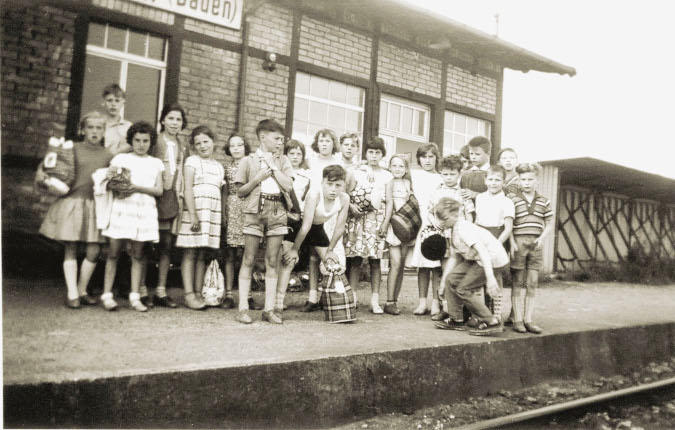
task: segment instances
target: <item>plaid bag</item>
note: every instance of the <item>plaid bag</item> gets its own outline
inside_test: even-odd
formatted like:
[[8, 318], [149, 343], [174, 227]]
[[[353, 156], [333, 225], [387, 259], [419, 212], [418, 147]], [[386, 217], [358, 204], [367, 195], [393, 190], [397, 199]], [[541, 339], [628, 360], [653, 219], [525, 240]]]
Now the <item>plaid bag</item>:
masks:
[[332, 323], [352, 322], [356, 320], [356, 303], [354, 294], [346, 278], [342, 275], [334, 273], [330, 273], [326, 282], [326, 286], [323, 290], [321, 297], [321, 303], [325, 313], [325, 321]]
[[419, 204], [415, 196], [411, 194], [409, 198], [398, 211], [391, 216], [390, 224], [395, 235], [403, 244], [407, 243], [415, 239], [421, 227], [422, 223], [420, 212]]

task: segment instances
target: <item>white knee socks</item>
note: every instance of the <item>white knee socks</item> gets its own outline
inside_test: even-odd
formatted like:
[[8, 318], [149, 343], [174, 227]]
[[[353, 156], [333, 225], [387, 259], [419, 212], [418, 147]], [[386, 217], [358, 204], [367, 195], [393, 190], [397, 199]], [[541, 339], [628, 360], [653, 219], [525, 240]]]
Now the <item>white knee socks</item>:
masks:
[[67, 295], [69, 300], [74, 300], [79, 298], [77, 283], [77, 261], [73, 259], [74, 260], [64, 260], [63, 264], [64, 276], [66, 284], [67, 290]]

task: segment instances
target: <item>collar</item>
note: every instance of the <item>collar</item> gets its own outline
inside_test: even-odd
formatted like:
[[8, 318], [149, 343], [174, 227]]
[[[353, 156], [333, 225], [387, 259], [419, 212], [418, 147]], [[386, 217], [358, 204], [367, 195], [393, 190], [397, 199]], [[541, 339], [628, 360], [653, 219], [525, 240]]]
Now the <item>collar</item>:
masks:
[[442, 183], [437, 187], [440, 189], [446, 189], [457, 190], [461, 189], [459, 182], [454, 186], [448, 186], [444, 183]]
[[116, 121], [114, 121], [107, 119], [106, 122], [106, 127], [114, 127], [122, 125], [126, 125], [127, 123], [131, 124], [131, 122], [126, 120], [121, 117]]
[[483, 194], [486, 194], [488, 198], [497, 198], [504, 197], [505, 195], [503, 191], [503, 190], [496, 194], [493, 194], [488, 191], [487, 191]]
[[472, 166], [470, 170], [473, 171], [486, 171], [489, 169], [490, 165], [489, 163], [485, 163], [485, 164], [479, 167], [477, 166]]

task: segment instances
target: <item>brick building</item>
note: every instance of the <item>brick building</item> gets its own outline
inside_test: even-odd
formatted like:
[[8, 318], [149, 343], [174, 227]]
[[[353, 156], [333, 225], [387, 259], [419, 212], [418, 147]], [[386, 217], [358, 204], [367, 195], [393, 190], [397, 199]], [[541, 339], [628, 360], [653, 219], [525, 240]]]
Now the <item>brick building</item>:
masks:
[[[500, 145], [503, 74], [505, 68], [575, 75], [575, 70], [466, 26], [396, 0], [345, 1], [313, 0], [179, 0], [175, 2], [144, 0], [92, 0], [28, 1], [9, 0], [2, 3], [2, 156], [3, 230], [37, 231], [45, 204], [32, 190], [32, 176], [50, 136], [75, 137], [77, 120], [84, 111], [99, 108], [101, 88], [110, 82], [119, 82], [128, 92], [124, 116], [130, 120], [156, 121], [163, 104], [178, 100], [188, 112], [189, 128], [206, 123], [217, 133], [219, 146], [232, 131], [241, 131], [254, 142], [254, 127], [261, 118], [273, 118], [286, 125], [287, 133], [309, 145], [316, 130], [327, 127], [337, 132], [356, 131], [366, 140], [377, 134], [386, 140], [389, 153], [412, 153], [423, 142], [437, 142], [443, 154], [455, 153], [475, 134], [492, 138], [496, 153]], [[228, 17], [224, 25], [208, 14]]]

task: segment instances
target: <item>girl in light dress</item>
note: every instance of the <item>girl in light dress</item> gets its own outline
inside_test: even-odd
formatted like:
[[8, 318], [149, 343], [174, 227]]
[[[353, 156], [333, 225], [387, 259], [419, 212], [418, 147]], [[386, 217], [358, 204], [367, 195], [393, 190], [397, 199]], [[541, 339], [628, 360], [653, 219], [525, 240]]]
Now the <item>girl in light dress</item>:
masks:
[[133, 193], [127, 197], [118, 195], [113, 198], [109, 226], [101, 233], [111, 240], [105, 269], [104, 284], [104, 292], [101, 298], [105, 310], [112, 311], [117, 309], [117, 303], [113, 300], [112, 288], [116, 274], [118, 256], [128, 240], [131, 246], [131, 291], [129, 295], [130, 305], [137, 311], [144, 312], [148, 309], [140, 300], [139, 293], [141, 278], [145, 270], [146, 259], [144, 248], [146, 242], [159, 242], [159, 233], [158, 216], [155, 199], [163, 194], [163, 177], [164, 165], [161, 160], [148, 154], [157, 141], [157, 134], [154, 127], [148, 123], [141, 121], [133, 124], [127, 131], [127, 141], [132, 145], [132, 153], [117, 154], [110, 163], [111, 167], [123, 167], [130, 170], [131, 187], [129, 191]]
[[375, 137], [365, 146], [367, 165], [352, 169], [354, 184], [348, 187], [349, 193], [357, 187], [373, 187], [371, 196], [373, 209], [364, 213], [356, 204], [351, 203], [345, 239], [345, 251], [348, 262], [350, 284], [357, 288], [360, 276], [360, 266], [364, 258], [369, 259], [371, 279], [371, 308], [373, 313], [380, 314], [384, 312], [379, 305], [379, 294], [381, 279], [380, 259], [383, 258], [386, 247], [386, 241], [378, 233], [385, 216], [385, 206], [382, 201], [385, 194], [385, 187], [394, 178], [390, 172], [380, 167], [379, 163], [386, 154], [385, 144], [382, 138]]
[[432, 290], [433, 298], [431, 308], [432, 316], [442, 312], [438, 295], [438, 289], [442, 272], [440, 262], [426, 259], [421, 252], [421, 232], [429, 225], [428, 216], [429, 203], [433, 199], [435, 191], [442, 183], [442, 178], [437, 169], [439, 154], [437, 147], [433, 142], [419, 147], [416, 154], [417, 162], [423, 169], [412, 171], [412, 179], [415, 184], [414, 193], [419, 203], [422, 225], [409, 261], [407, 265], [418, 268], [419, 305], [414, 311], [414, 315], [425, 315], [429, 310], [426, 303], [430, 281], [433, 286]]
[[389, 271], [387, 279], [387, 301], [384, 308], [385, 313], [397, 316], [400, 312], [397, 306], [397, 301], [402, 285], [406, 256], [413, 243], [401, 243], [394, 233], [389, 223], [393, 213], [401, 208], [408, 200], [413, 193], [409, 164], [404, 155], [398, 154], [390, 158], [389, 169], [394, 179], [389, 182], [386, 187], [386, 207], [385, 218], [379, 230], [380, 237], [386, 237], [389, 253]]
[[315, 135], [311, 147], [314, 151], [315, 155], [309, 159], [309, 163], [311, 188], [320, 188], [323, 178], [322, 177], [324, 167], [341, 163], [336, 159], [335, 154], [341, 151], [335, 132], [329, 129], [321, 129]]
[[190, 138], [190, 144], [193, 150], [197, 155], [190, 156], [186, 159], [184, 168], [185, 186], [184, 194], [185, 204], [177, 239], [176, 246], [184, 248], [181, 269], [186, 306], [195, 310], [202, 310], [207, 307], [201, 297], [206, 266], [205, 261], [205, 255], [208, 248], [219, 249], [222, 218], [221, 190], [224, 180], [225, 172], [223, 166], [214, 159], [214, 148], [215, 134], [206, 126], [202, 125], [193, 129]]
[[[40, 228], [40, 234], [51, 239], [63, 242], [65, 250], [63, 268], [67, 291], [66, 307], [78, 308], [82, 305], [94, 305], [98, 301], [87, 294], [87, 286], [95, 268], [103, 240], [97, 226], [93, 191], [94, 183], [91, 175], [98, 169], [107, 167], [113, 156], [103, 145], [106, 121], [104, 116], [97, 112], [89, 112], [81, 118], [78, 129], [82, 141], [74, 143], [75, 159], [75, 180], [68, 193], [56, 199], [50, 207]], [[77, 243], [86, 243], [86, 258], [82, 261], [78, 281]], [[35, 181], [42, 182], [45, 176], [40, 167]]]

